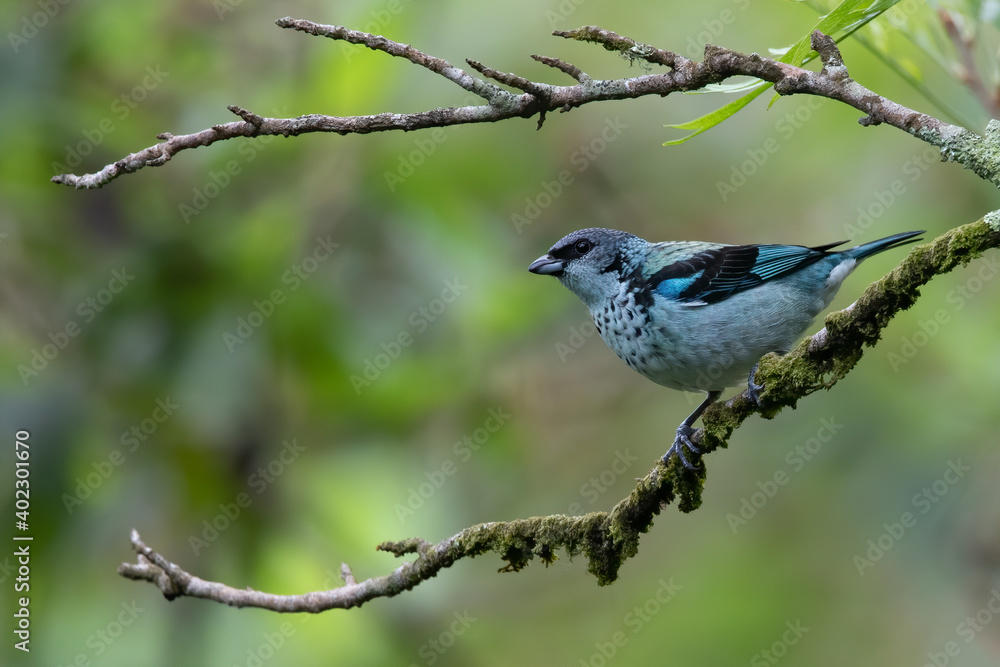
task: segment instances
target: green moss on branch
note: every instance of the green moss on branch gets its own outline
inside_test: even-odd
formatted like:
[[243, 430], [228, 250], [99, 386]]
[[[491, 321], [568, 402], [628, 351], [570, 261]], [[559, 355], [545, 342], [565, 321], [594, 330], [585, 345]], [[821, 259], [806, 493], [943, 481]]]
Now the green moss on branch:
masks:
[[[154, 582], [169, 600], [183, 595], [208, 598], [239, 607], [252, 606], [287, 612], [318, 612], [333, 608], [352, 608], [378, 597], [391, 597], [418, 585], [463, 558], [494, 552], [506, 563], [501, 572], [518, 572], [536, 558], [550, 565], [561, 550], [571, 558], [582, 553], [588, 559], [588, 569], [603, 586], [614, 582], [623, 563], [637, 554], [641, 535], [649, 530], [660, 511], [674, 501], [686, 513], [700, 506], [706, 470], [689, 471], [673, 458], [668, 466], [659, 461], [625, 498], [609, 512], [595, 512], [580, 516], [553, 515], [475, 525], [435, 545], [419, 538], [383, 543], [377, 549], [401, 556], [416, 554], [416, 558], [399, 566], [391, 574], [357, 582], [345, 564], [342, 569], [346, 585], [332, 590], [295, 596], [276, 596], [205, 581], [192, 576], [144, 545], [136, 531], [131, 538], [140, 563], [123, 563], [119, 570], [123, 576]], [[876, 344], [884, 327], [896, 313], [911, 306], [919, 295], [919, 288], [935, 276], [967, 264], [1000, 243], [1000, 221], [995, 213], [982, 220], [948, 231], [929, 243], [914, 247], [898, 267], [868, 287], [854, 305], [826, 317], [825, 327], [784, 356], [768, 355], [759, 364], [756, 379], [764, 385], [758, 406], [745, 393], [705, 410], [704, 425], [691, 439], [707, 454], [727, 444], [731, 434], [754, 412], [771, 419], [784, 407], [794, 407], [799, 399], [821, 389], [829, 389], [858, 363], [865, 347]]]

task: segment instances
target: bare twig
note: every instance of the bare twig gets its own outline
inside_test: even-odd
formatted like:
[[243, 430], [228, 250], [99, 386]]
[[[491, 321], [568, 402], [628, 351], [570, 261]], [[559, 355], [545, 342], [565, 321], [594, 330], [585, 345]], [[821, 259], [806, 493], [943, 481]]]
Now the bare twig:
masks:
[[657, 64], [669, 67], [676, 70], [689, 71], [695, 66], [694, 62], [676, 53], [638, 42], [628, 37], [622, 36], [612, 31], [594, 26], [586, 26], [575, 30], [567, 31], [554, 31], [553, 35], [561, 37], [600, 44], [607, 50], [618, 52], [631, 59], [641, 59], [653, 64]]
[[951, 40], [961, 60], [959, 75], [962, 81], [973, 93], [990, 116], [995, 118], [1000, 117], [1000, 91], [989, 92], [982, 79], [974, 58], [974, 42], [969, 38], [962, 35], [949, 11], [940, 8], [939, 16], [945, 31]]
[[[184, 595], [209, 599], [236, 607], [254, 606], [281, 612], [318, 612], [328, 609], [353, 607], [378, 597], [390, 597], [417, 586], [460, 559], [493, 552], [507, 563], [500, 571], [519, 571], [535, 556], [550, 564], [560, 548], [571, 556], [583, 553], [589, 561], [588, 569], [602, 585], [614, 582], [623, 562], [637, 553], [640, 536], [650, 528], [654, 518], [666, 505], [676, 500], [680, 511], [691, 511], [700, 505], [706, 470], [689, 471], [674, 457], [667, 468], [660, 461], [611, 512], [596, 512], [580, 516], [555, 515], [475, 525], [434, 545], [420, 538], [380, 544], [377, 549], [398, 555], [417, 555], [387, 575], [357, 582], [345, 564], [342, 568], [343, 587], [288, 597], [235, 588], [196, 578], [145, 545], [135, 530], [130, 537], [139, 562], [121, 564], [118, 572], [124, 577], [153, 582], [169, 600]], [[850, 308], [828, 315], [824, 328], [783, 357], [767, 356], [761, 361], [755, 378], [766, 386], [755, 405], [745, 392], [722, 404], [713, 405], [702, 417], [706, 425], [691, 438], [707, 454], [724, 445], [733, 431], [755, 411], [769, 418], [813, 392], [832, 386], [856, 365], [865, 347], [876, 344], [881, 331], [895, 314], [913, 305], [921, 287], [935, 276], [972, 261], [990, 248], [1000, 247], [1000, 222], [992, 218], [949, 230], [930, 243], [915, 247], [892, 273], [869, 286]]]
[[1000, 187], [1000, 166], [996, 157], [1000, 150], [1000, 123], [991, 124], [984, 138], [971, 131], [902, 106], [874, 93], [850, 79], [834, 40], [816, 31], [812, 37], [813, 48], [820, 52], [825, 67], [818, 73], [752, 54], [744, 54], [717, 46], [707, 46], [703, 62], [694, 62], [675, 53], [646, 45], [594, 26], [553, 33], [566, 38], [598, 43], [627, 57], [669, 67], [671, 71], [615, 80], [593, 80], [573, 65], [557, 59], [535, 58], [576, 78], [576, 86], [559, 86], [531, 81], [513, 74], [503, 73], [472, 60], [468, 63], [485, 75], [523, 92], [519, 95], [471, 75], [444, 60], [377, 35], [288, 17], [276, 21], [278, 26], [361, 45], [399, 57], [442, 76], [487, 101], [485, 105], [443, 108], [408, 114], [385, 113], [365, 116], [341, 117], [318, 114], [282, 119], [261, 117], [237, 106], [228, 107], [244, 121], [221, 124], [197, 133], [179, 136], [160, 134], [161, 142], [114, 162], [94, 174], [58, 174], [50, 180], [78, 188], [98, 188], [121, 175], [149, 166], [162, 166], [180, 151], [239, 137], [271, 135], [292, 136], [309, 132], [364, 133], [394, 130], [405, 131], [540, 115], [539, 127], [547, 111], [567, 110], [592, 102], [627, 99], [700, 89], [734, 76], [751, 76], [773, 83], [776, 92], [784, 95], [807, 94], [835, 99], [864, 112], [863, 125], [891, 124], [941, 149], [942, 158], [962, 164]]
[[535, 60], [551, 67], [558, 69], [572, 77], [582, 84], [591, 78], [579, 68], [558, 58], [536, 55], [530, 56]]

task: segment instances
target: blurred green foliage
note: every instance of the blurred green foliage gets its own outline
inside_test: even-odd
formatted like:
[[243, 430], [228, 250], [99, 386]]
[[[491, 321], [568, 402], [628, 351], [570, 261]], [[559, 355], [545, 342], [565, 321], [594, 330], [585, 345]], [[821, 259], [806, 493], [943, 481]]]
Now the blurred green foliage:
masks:
[[[621, 227], [648, 238], [816, 244], [926, 228], [931, 236], [997, 208], [997, 191], [896, 129], [859, 127], [856, 112], [833, 102], [792, 98], [751, 105], [727, 123], [679, 147], [663, 148], [665, 125], [703, 114], [719, 103], [712, 95], [597, 104], [550, 116], [539, 132], [534, 119], [418, 133], [257, 139], [183, 152], [166, 165], [122, 177], [99, 191], [76, 191], [47, 182], [61, 163], [88, 172], [153, 143], [158, 132], [186, 133], [233, 119], [227, 103], [267, 115], [400, 113], [466, 103], [465, 91], [410, 64], [365, 49], [280, 30], [271, 23], [281, 14], [372, 30], [460, 64], [467, 57], [533, 78], [568, 84], [566, 77], [529, 59], [531, 52], [559, 56], [604, 79], [640, 73], [602, 48], [549, 37], [550, 30], [596, 24], [696, 59], [706, 41], [757, 53], [795, 41], [817, 21], [804, 3], [473, 2], [261, 3], [221, 0], [167, 4], [114, 2], [12, 2], [0, 7], [6, 38], [0, 53], [0, 411], [4, 489], [12, 478], [15, 432], [31, 431], [32, 653], [19, 653], [6, 630], [3, 664], [61, 665], [380, 664], [453, 665], [766, 664], [765, 649], [788, 665], [923, 664], [955, 642], [948, 665], [993, 665], [1000, 654], [1000, 618], [970, 634], [968, 625], [999, 587], [1000, 357], [1000, 283], [994, 255], [932, 282], [844, 382], [770, 421], [751, 419], [709, 463], [704, 506], [689, 516], [667, 509], [612, 587], [598, 588], [580, 560], [500, 575], [495, 554], [463, 562], [404, 596], [312, 617], [233, 609], [189, 598], [167, 603], [152, 586], [119, 578], [132, 526], [157, 550], [198, 576], [281, 594], [335, 586], [341, 560], [360, 578], [388, 573], [398, 563], [374, 545], [415, 535], [436, 541], [476, 522], [611, 508], [665, 450], [675, 425], [701, 397], [663, 390], [630, 371], [591, 333], [585, 309], [555, 282], [526, 273], [527, 264], [570, 230], [591, 226]], [[894, 100], [947, 119], [986, 123], [982, 108], [941, 54], [891, 31], [925, 9], [905, 0], [862, 34], [950, 107], [941, 110], [864, 45], [850, 39], [841, 46], [853, 78]], [[966, 12], [986, 80], [995, 85], [996, 1]], [[834, 305], [842, 308], [895, 261], [888, 253], [860, 267]], [[12, 547], [0, 559], [4, 601], [13, 598]], [[916, 519], [897, 540], [890, 530], [906, 511]], [[972, 469], [950, 484], [945, 472], [957, 461]], [[486, 430], [491, 409], [509, 415], [493, 433]], [[831, 420], [840, 426], [825, 443], [820, 429]]]

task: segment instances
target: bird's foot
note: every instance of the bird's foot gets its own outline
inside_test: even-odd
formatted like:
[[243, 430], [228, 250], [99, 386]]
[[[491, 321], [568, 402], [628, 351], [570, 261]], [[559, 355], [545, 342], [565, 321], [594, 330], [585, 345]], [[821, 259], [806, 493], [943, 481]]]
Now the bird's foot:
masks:
[[677, 428], [676, 437], [672, 445], [663, 456], [662, 460], [664, 464], [668, 464], [671, 454], [676, 454], [680, 461], [687, 469], [692, 470], [696, 468], [685, 458], [684, 449], [686, 448], [691, 452], [695, 454], [701, 454], [700, 450], [694, 445], [690, 438], [697, 430], [686, 424], [682, 424]]
[[748, 385], [747, 394], [749, 398], [758, 408], [761, 407], [760, 398], [760, 393], [764, 388], [764, 384], [756, 382], [755, 377], [759, 364], [759, 362], [753, 366], [748, 377]]

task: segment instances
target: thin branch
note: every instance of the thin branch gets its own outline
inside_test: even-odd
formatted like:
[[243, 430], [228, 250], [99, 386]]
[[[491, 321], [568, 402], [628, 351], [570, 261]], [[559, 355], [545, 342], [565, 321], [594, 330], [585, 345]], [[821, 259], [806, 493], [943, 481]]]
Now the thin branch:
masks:
[[776, 92], [783, 95], [806, 94], [835, 99], [864, 112], [863, 125], [889, 124], [941, 149], [942, 159], [958, 162], [1000, 187], [1000, 122], [991, 122], [985, 137], [888, 100], [850, 79], [834, 40], [816, 31], [812, 37], [813, 48], [820, 52], [825, 67], [818, 73], [752, 54], [744, 54], [717, 46], [706, 46], [704, 62], [695, 62], [669, 51], [659, 49], [595, 26], [553, 33], [561, 37], [597, 43], [628, 58], [668, 67], [672, 71], [612, 80], [593, 80], [577, 67], [555, 58], [535, 58], [572, 76], [579, 82], [571, 87], [535, 82], [470, 61], [470, 65], [489, 77], [523, 92], [516, 94], [471, 75], [444, 60], [383, 37], [342, 27], [286, 17], [276, 21], [278, 26], [360, 45], [398, 57], [431, 71], [486, 100], [485, 105], [443, 108], [408, 114], [385, 113], [363, 116], [341, 117], [318, 114], [282, 119], [262, 117], [234, 105], [228, 108], [243, 119], [187, 135], [160, 134], [161, 142], [114, 162], [95, 173], [80, 175], [66, 173], [53, 176], [51, 181], [79, 188], [98, 188], [120, 176], [148, 166], [161, 166], [182, 150], [210, 145], [221, 140], [269, 135], [293, 136], [309, 132], [364, 133], [395, 130], [408, 131], [539, 115], [539, 127], [547, 112], [570, 109], [589, 103], [697, 90], [735, 76], [751, 76], [773, 83]]
[[595, 26], [586, 26], [575, 30], [567, 31], [554, 31], [553, 35], [561, 37], [600, 44], [607, 50], [618, 52], [630, 59], [641, 59], [653, 64], [657, 64], [669, 67], [676, 70], [689, 71], [695, 67], [694, 62], [673, 52], [657, 48], [618, 34], [612, 31]]
[[262, 125], [264, 121], [262, 117], [250, 111], [236, 105], [228, 105], [228, 110], [241, 117], [245, 121], [254, 127], [259, 129]]
[[489, 67], [477, 61], [468, 58], [466, 62], [474, 69], [482, 74], [499, 82], [540, 98], [547, 97], [551, 86], [536, 83], [512, 73], [506, 73]]
[[981, 77], [975, 61], [973, 39], [962, 35], [950, 12], [944, 9], [939, 9], [939, 16], [946, 33], [951, 40], [961, 60], [959, 75], [962, 81], [973, 93], [990, 116], [995, 118], [1000, 116], [1000, 98], [988, 91]]
[[[654, 519], [666, 505], [676, 500], [680, 511], [690, 512], [700, 505], [706, 469], [692, 471], [683, 467], [675, 456], [667, 467], [660, 461], [611, 512], [596, 512], [580, 516], [555, 515], [475, 525], [434, 545], [420, 538], [380, 544], [376, 549], [400, 556], [416, 554], [416, 558], [403, 564], [389, 574], [357, 582], [347, 565], [341, 566], [345, 585], [332, 590], [283, 597], [196, 578], [145, 545], [134, 529], [130, 538], [139, 562], [122, 564], [118, 571], [123, 577], [153, 582], [169, 600], [182, 596], [199, 597], [238, 607], [258, 607], [281, 612], [320, 612], [328, 609], [354, 607], [379, 597], [390, 597], [417, 586], [460, 559], [494, 552], [507, 564], [500, 571], [518, 571], [536, 556], [548, 565], [562, 548], [570, 557], [583, 553], [589, 561], [588, 569], [602, 585], [613, 583], [623, 562], [637, 553], [640, 535], [649, 530]], [[725, 445], [733, 431], [756, 411], [770, 419], [784, 407], [794, 407], [799, 399], [821, 389], [829, 389], [856, 365], [865, 347], [874, 345], [893, 315], [915, 303], [920, 287], [936, 276], [968, 263], [989, 249], [1000, 247], [1000, 214], [994, 213], [986, 219], [947, 231], [932, 242], [915, 247], [891, 273], [869, 286], [850, 308], [828, 315], [823, 329], [783, 357], [768, 355], [759, 364], [756, 379], [765, 385], [757, 404], [745, 392], [708, 410], [702, 418], [706, 425], [691, 438], [707, 454]]]
[[589, 81], [590, 77], [579, 68], [558, 58], [536, 55], [532, 55], [531, 58], [539, 62], [554, 68], [558, 69], [582, 83]]
[[316, 36], [320, 36], [366, 46], [372, 50], [381, 51], [393, 56], [406, 59], [415, 64], [440, 75], [466, 90], [488, 100], [504, 93], [502, 89], [471, 76], [464, 71], [453, 66], [445, 60], [426, 54], [408, 45], [395, 42], [384, 37], [350, 29], [340, 26], [318, 24], [311, 21], [285, 17], [274, 21], [279, 27], [295, 29]]

